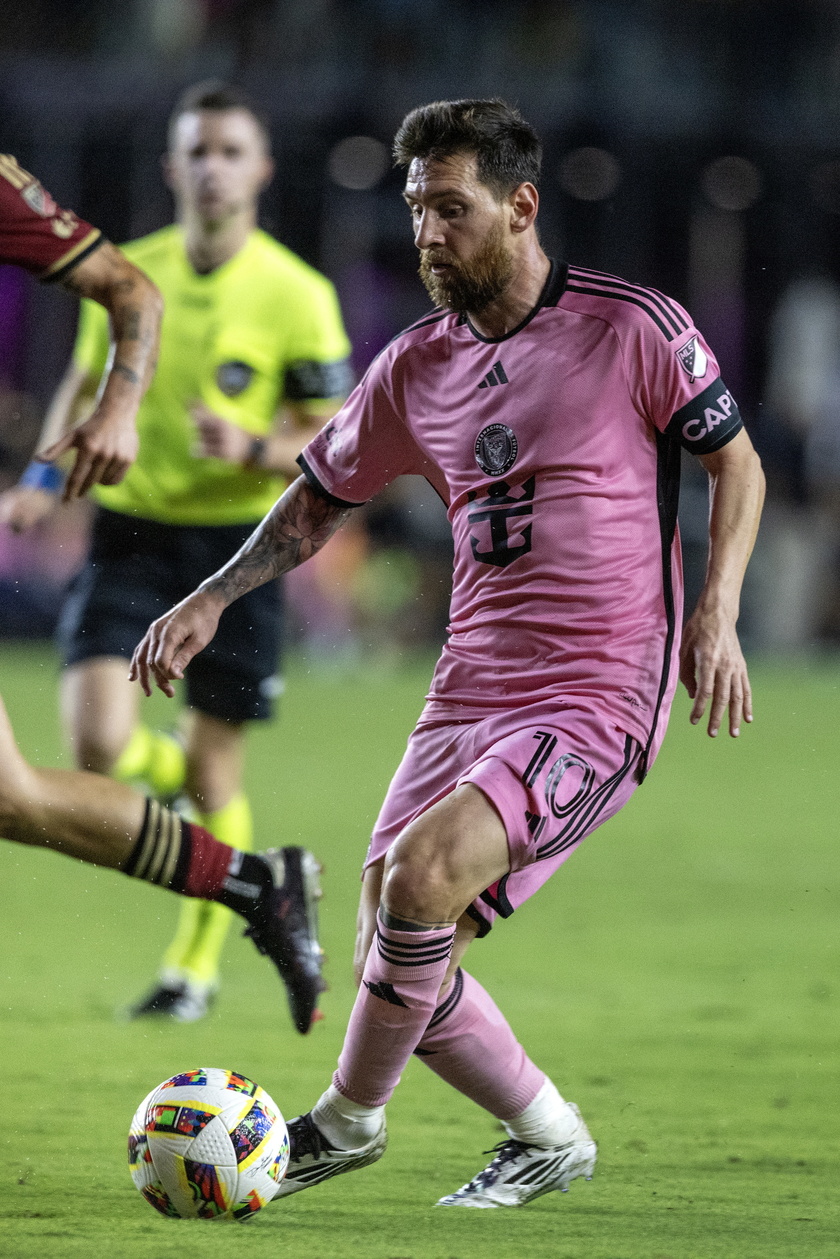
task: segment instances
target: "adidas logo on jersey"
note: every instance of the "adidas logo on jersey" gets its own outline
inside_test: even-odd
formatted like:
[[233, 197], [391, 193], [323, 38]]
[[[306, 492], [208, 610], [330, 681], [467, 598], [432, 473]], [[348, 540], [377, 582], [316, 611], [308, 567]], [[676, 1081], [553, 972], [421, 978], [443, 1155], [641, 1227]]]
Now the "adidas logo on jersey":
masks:
[[500, 361], [497, 361], [489, 373], [483, 378], [478, 387], [484, 388], [501, 384], [508, 384], [508, 379]]

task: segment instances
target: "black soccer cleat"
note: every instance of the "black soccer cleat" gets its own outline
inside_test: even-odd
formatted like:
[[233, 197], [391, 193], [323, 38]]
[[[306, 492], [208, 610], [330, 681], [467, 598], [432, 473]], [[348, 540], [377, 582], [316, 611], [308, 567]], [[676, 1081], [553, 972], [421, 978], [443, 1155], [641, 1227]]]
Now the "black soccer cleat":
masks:
[[365, 1145], [353, 1150], [341, 1150], [333, 1146], [318, 1129], [310, 1112], [289, 1121], [290, 1159], [285, 1175], [281, 1181], [273, 1201], [313, 1186], [342, 1173], [369, 1165], [379, 1159], [386, 1149], [387, 1135], [384, 1117], [378, 1133]]
[[205, 1016], [209, 1011], [215, 997], [215, 992], [212, 988], [199, 986], [184, 980], [175, 982], [160, 982], [143, 998], [125, 1010], [121, 1017], [132, 1021], [136, 1019], [149, 1017], [167, 1019], [179, 1022], [194, 1022]]
[[258, 950], [274, 963], [286, 988], [293, 1023], [299, 1033], [306, 1034], [316, 1020], [318, 996], [327, 987], [321, 975], [323, 954], [318, 939], [317, 903], [322, 894], [319, 879], [321, 867], [311, 852], [299, 847], [286, 847], [281, 849], [271, 849], [256, 855], [270, 868], [272, 887], [260, 896], [254, 909], [247, 914], [250, 924], [244, 934], [252, 939]]

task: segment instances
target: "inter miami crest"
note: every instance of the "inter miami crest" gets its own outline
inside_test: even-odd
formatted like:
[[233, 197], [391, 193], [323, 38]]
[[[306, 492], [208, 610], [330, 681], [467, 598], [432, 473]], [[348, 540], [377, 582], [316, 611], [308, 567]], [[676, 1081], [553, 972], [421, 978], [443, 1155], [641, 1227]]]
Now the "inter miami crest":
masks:
[[483, 428], [477, 437], [475, 445], [475, 457], [478, 465], [486, 475], [495, 477], [505, 473], [515, 464], [518, 453], [518, 444], [516, 436], [510, 428], [499, 422]]
[[676, 352], [680, 364], [692, 382], [705, 376], [708, 366], [708, 360], [707, 356], [699, 343], [699, 338], [695, 336]]
[[219, 366], [216, 373], [216, 382], [222, 393], [229, 397], [234, 397], [240, 394], [247, 388], [254, 374], [254, 369], [248, 364], [242, 361], [228, 361]]

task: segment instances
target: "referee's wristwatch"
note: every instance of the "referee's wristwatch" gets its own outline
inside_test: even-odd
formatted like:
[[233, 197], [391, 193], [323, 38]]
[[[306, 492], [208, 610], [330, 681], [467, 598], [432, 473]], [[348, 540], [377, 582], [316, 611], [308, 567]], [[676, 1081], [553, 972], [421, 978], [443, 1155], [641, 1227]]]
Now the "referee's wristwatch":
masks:
[[244, 461], [244, 467], [252, 469], [261, 469], [263, 466], [263, 461], [266, 445], [267, 444], [265, 438], [259, 437], [254, 437], [250, 443], [247, 455]]

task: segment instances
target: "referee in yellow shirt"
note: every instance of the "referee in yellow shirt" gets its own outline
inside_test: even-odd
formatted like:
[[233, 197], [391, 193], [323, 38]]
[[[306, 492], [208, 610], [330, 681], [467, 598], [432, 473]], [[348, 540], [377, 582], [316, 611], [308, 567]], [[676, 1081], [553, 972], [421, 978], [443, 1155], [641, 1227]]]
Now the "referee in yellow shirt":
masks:
[[[127, 663], [148, 624], [231, 557], [280, 495], [303, 446], [337, 408], [349, 388], [348, 344], [334, 288], [325, 278], [256, 226], [258, 196], [273, 174], [269, 137], [264, 120], [237, 88], [210, 82], [188, 90], [171, 116], [165, 171], [177, 206], [176, 224], [123, 247], [125, 255], [155, 280], [166, 302], [158, 369], [138, 415], [139, 456], [120, 485], [96, 488], [97, 509], [89, 558], [70, 590], [58, 632], [65, 663], [62, 697], [64, 717], [78, 766], [144, 782], [159, 796], [187, 795], [199, 822], [223, 842], [247, 850], [252, 844], [251, 812], [242, 788], [244, 725], [271, 716], [281, 638], [281, 589], [273, 582], [231, 605], [215, 642], [191, 664], [187, 677], [183, 740], [149, 729], [138, 720], [138, 688], [127, 679]], [[164, 958], [158, 983], [130, 1012], [192, 1021], [203, 1016], [218, 985], [218, 963], [231, 912], [215, 903], [184, 900], [178, 931]], [[93, 403], [107, 362], [109, 337], [106, 312], [89, 301], [84, 306], [71, 365], [46, 416], [45, 437], [62, 431]], [[17, 488], [31, 522], [33, 494], [47, 511], [53, 502], [42, 490]]]

